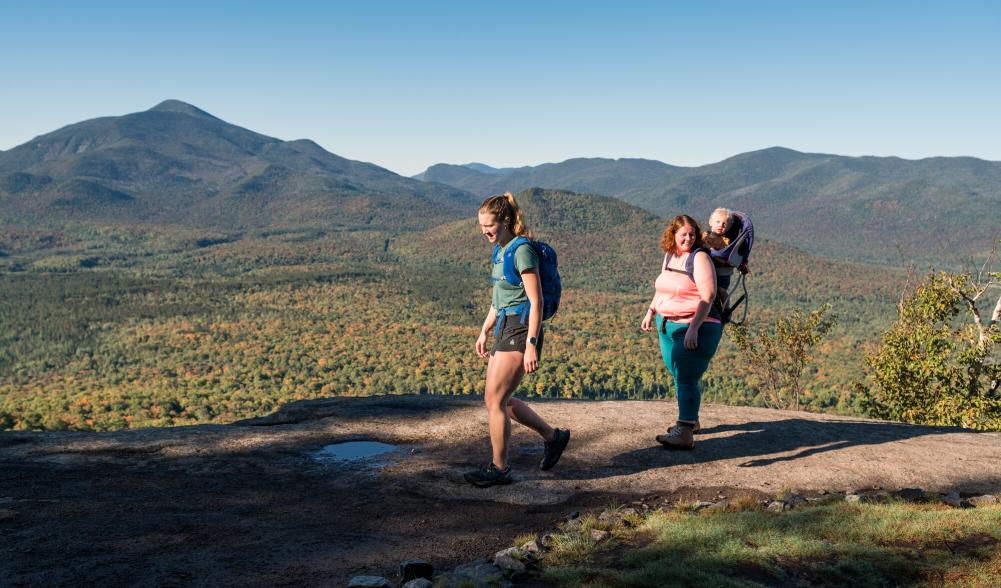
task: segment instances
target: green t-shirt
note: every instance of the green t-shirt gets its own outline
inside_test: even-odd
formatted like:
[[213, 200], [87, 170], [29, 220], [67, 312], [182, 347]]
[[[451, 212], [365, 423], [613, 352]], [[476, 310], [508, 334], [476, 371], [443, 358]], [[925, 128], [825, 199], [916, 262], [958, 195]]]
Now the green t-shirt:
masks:
[[[494, 283], [492, 294], [492, 306], [498, 310], [515, 306], [527, 300], [527, 296], [523, 285], [515, 286], [504, 280], [503, 263], [504, 255], [513, 240], [499, 250], [492, 267], [492, 276]], [[531, 268], [537, 268], [539, 264], [538, 255], [530, 244], [521, 246], [515, 251], [514, 258], [515, 268], [519, 274]]]

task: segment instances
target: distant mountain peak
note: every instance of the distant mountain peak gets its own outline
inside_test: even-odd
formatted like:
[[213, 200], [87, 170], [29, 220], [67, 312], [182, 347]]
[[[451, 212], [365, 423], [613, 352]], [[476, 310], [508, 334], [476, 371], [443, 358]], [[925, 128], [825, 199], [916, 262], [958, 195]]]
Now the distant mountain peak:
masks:
[[179, 113], [218, 120], [218, 118], [192, 105], [176, 99], [168, 99], [158, 104], [149, 110], [151, 112], [170, 112]]
[[251, 226], [283, 226], [301, 223], [371, 230], [414, 230], [444, 219], [474, 216], [479, 198], [448, 186], [412, 181], [373, 164], [347, 159], [328, 152], [312, 140], [281, 141], [226, 122], [180, 100], [166, 100], [147, 110], [86, 120], [47, 133], [0, 155], [0, 241], [9, 218], [15, 223], [76, 221], [160, 223], [241, 230]]
[[761, 153], [785, 154], [790, 155], [805, 155], [806, 153], [802, 152], [789, 148], [781, 146], [773, 146], [759, 150], [760, 154]]
[[495, 175], [502, 172], [496, 168], [482, 163], [476, 162], [473, 162], [465, 164], [461, 166], [481, 173], [494, 174]]

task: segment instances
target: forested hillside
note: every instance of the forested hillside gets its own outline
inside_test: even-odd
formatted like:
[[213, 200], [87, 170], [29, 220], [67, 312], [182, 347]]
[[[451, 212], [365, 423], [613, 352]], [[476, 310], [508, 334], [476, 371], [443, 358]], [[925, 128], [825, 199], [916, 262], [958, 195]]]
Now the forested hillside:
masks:
[[[489, 302], [487, 259], [490, 249], [472, 217], [416, 233], [277, 231], [227, 235], [186, 230], [81, 225], [60, 234], [22, 233], [6, 236], [0, 274], [0, 419], [6, 428], [101, 429], [230, 420], [267, 413], [282, 403], [299, 398], [415, 392], [458, 394], [479, 392], [485, 366], [471, 349]], [[562, 309], [548, 327], [544, 367], [525, 383], [524, 393], [559, 397], [642, 398], [669, 396], [673, 391], [652, 336], [637, 329], [662, 257], [657, 245], [664, 221], [612, 198], [535, 190], [518, 195], [535, 230], [558, 249], [566, 288]], [[809, 379], [805, 406], [815, 410], [857, 411], [849, 386], [859, 367], [859, 344], [890, 320], [900, 275], [866, 266], [825, 262], [764, 238], [755, 248], [750, 282], [752, 319], [763, 320], [786, 308], [812, 308], [831, 301], [843, 323], [823, 346], [819, 367]], [[706, 381], [709, 400], [763, 405], [743, 361], [726, 340]]]
[[[471, 350], [489, 303], [488, 245], [475, 224], [478, 195], [440, 184], [403, 178], [376, 166], [340, 158], [305, 140], [284, 142], [234, 126], [187, 104], [169, 100], [146, 112], [81, 122], [0, 153], [0, 427], [23, 429], [106, 429], [201, 422], [222, 422], [262, 414], [289, 400], [326, 396], [421, 392], [459, 395], [481, 390], [484, 364]], [[890, 246], [866, 232], [884, 222], [894, 252], [928, 236], [912, 229], [959, 205], [964, 214], [945, 215], [934, 251], [943, 251], [957, 234], [949, 223], [970, 222], [963, 236], [973, 247], [997, 216], [982, 206], [996, 196], [993, 164], [971, 160], [908, 162], [859, 160], [770, 149], [694, 170], [643, 160], [579, 160], [531, 169], [452, 168], [456, 178], [467, 172], [491, 177], [491, 191], [524, 174], [619, 196], [534, 188], [517, 194], [536, 237], [549, 241], [559, 253], [565, 290], [563, 306], [548, 328], [544, 367], [524, 384], [525, 394], [591, 398], [651, 398], [673, 394], [653, 337], [637, 329], [662, 261], [659, 239], [666, 220], [650, 211], [706, 215], [719, 203], [754, 213], [758, 235], [749, 275], [750, 325], [765, 325], [793, 310], [810, 311], [829, 304], [838, 326], [819, 344], [817, 361], [808, 366], [801, 403], [807, 409], [859, 413], [863, 399], [851, 383], [861, 378], [863, 352], [896, 317], [894, 306], [913, 279], [903, 270], [852, 263], [837, 258], [888, 259]], [[759, 373], [726, 337], [706, 381], [708, 400], [767, 405]], [[872, 177], [884, 188], [947, 169], [925, 194], [929, 201], [901, 197], [893, 206], [872, 205]], [[800, 179], [812, 177], [816, 188], [840, 186], [841, 196], [804, 199]], [[943, 198], [935, 191], [962, 176], [971, 190]], [[807, 252], [821, 248], [828, 259]]]

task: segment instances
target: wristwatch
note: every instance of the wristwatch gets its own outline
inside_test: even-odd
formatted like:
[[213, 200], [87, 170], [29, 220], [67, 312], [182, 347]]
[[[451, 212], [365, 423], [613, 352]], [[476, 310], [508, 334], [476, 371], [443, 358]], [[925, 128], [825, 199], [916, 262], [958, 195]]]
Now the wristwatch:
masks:
[[529, 337], [527, 340], [527, 344], [532, 345], [533, 347], [537, 347], [538, 341], [537, 337]]

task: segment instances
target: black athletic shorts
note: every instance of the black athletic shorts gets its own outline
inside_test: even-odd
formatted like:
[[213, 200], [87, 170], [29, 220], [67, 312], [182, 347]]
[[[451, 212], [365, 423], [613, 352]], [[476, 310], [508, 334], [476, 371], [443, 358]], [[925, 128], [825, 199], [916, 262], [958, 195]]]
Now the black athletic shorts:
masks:
[[[504, 352], [513, 351], [524, 353], [526, 348], [528, 336], [528, 331], [527, 318], [525, 324], [521, 324], [521, 316], [504, 316], [499, 333], [495, 340], [494, 345], [491, 351], [491, 355], [498, 351]], [[538, 357], [541, 359], [541, 352], [544, 340], [544, 330], [541, 325], [536, 348]]]

